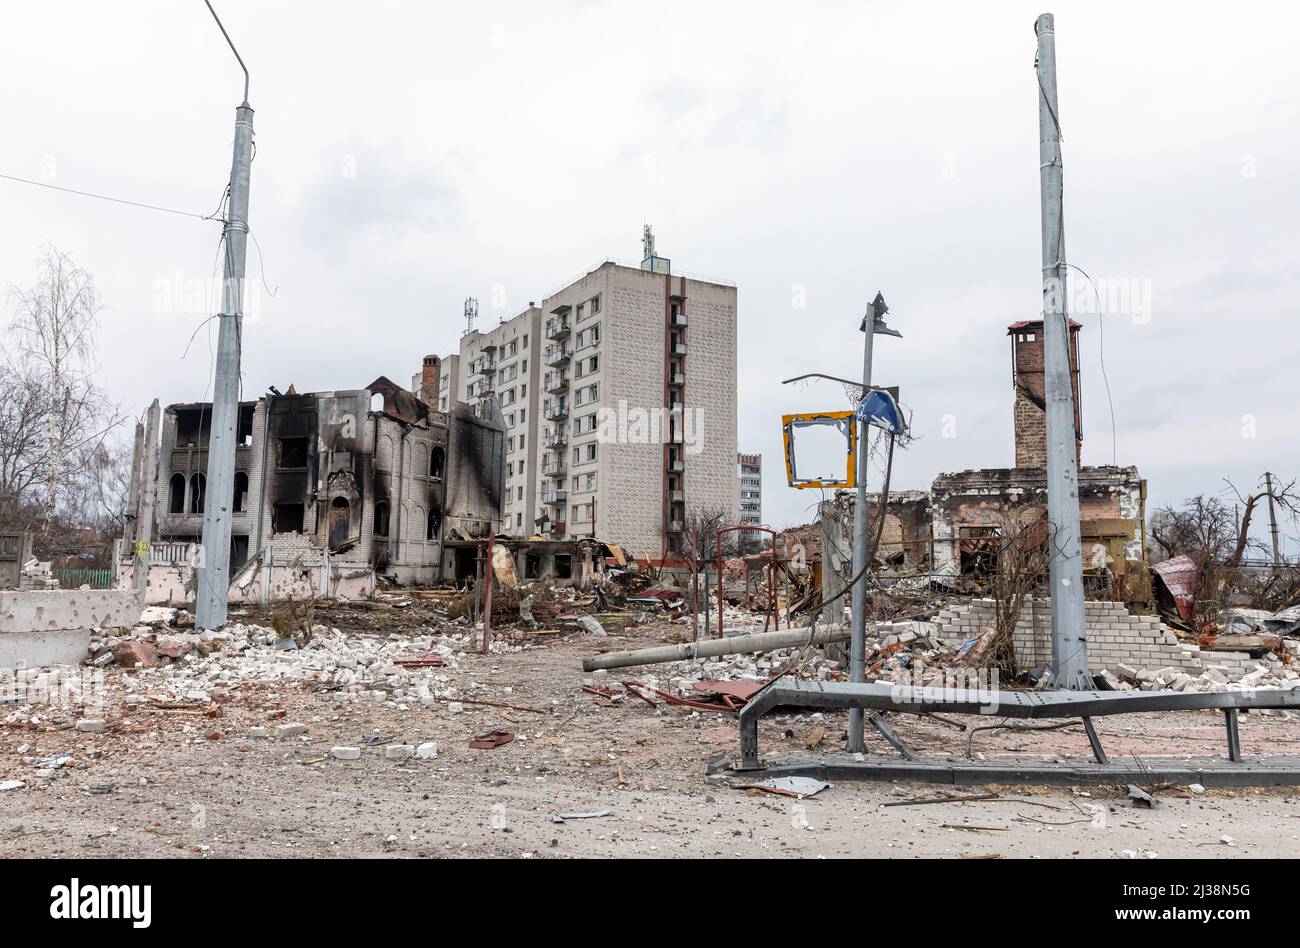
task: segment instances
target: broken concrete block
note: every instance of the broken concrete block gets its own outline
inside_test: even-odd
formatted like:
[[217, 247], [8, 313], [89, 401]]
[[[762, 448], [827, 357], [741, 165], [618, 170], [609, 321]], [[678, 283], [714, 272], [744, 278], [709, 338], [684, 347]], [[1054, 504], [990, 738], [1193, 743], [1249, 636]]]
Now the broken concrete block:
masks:
[[106, 722], [101, 719], [82, 719], [77, 722], [75, 726], [75, 731], [86, 733], [100, 733], [106, 730]]
[[415, 757], [419, 759], [433, 759], [437, 757], [438, 753], [438, 745], [434, 742], [426, 742], [419, 745], [415, 748]]
[[446, 706], [449, 713], [456, 714], [461, 713], [464, 709], [463, 703], [458, 702], [449, 702]]
[[249, 736], [253, 738], [267, 738], [270, 736], [268, 727], [254, 726], [249, 729]]
[[398, 744], [394, 745], [389, 745], [385, 747], [385, 758], [389, 760], [402, 760], [414, 757], [415, 749], [414, 745]]
[[1124, 663], [1118, 663], [1116, 667], [1116, 672], [1120, 678], [1131, 682], [1135, 682], [1139, 680], [1139, 670], [1131, 665]]
[[357, 760], [360, 756], [360, 748], [356, 747], [337, 746], [330, 749], [329, 755], [334, 758], [340, 760]]
[[141, 640], [133, 640], [120, 643], [113, 652], [118, 664], [127, 669], [134, 669], [138, 667], [156, 667], [159, 663], [157, 652], [150, 644]]
[[193, 642], [174, 637], [164, 637], [158, 639], [155, 648], [157, 655], [174, 659], [178, 659], [194, 650]]
[[284, 738], [301, 735], [306, 733], [307, 729], [304, 724], [296, 723], [277, 726], [276, 731], [277, 737]]

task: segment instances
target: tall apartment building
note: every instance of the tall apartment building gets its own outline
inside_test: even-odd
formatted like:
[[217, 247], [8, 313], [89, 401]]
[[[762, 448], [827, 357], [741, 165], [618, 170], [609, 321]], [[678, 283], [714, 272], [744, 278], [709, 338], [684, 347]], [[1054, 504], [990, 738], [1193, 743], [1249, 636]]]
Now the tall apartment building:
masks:
[[733, 472], [736, 454], [736, 345], [737, 293], [735, 285], [672, 274], [669, 261], [655, 254], [653, 237], [646, 228], [644, 260], [639, 268], [607, 261], [544, 300], [543, 438], [539, 447], [541, 530], [554, 536], [597, 537], [621, 544], [633, 555], [657, 559], [683, 553], [688, 511], [721, 511], [727, 523], [738, 522], [738, 500]]
[[470, 330], [461, 337], [459, 354], [442, 359], [444, 368], [454, 358], [456, 367], [448, 373], [448, 386], [440, 390], [439, 405], [444, 397], [475, 404], [492, 397], [499, 405], [506, 424], [506, 476], [502, 506], [502, 532], [509, 537], [527, 538], [537, 533], [539, 477], [535, 462], [539, 432], [542, 310], [531, 302], [527, 309], [488, 331]]
[[[763, 525], [761, 499], [761, 454], [742, 454], [737, 454], [737, 470], [739, 493], [740, 524], [758, 526]], [[760, 535], [746, 533], [746, 538]]]
[[683, 552], [688, 512], [719, 511], [728, 525], [739, 523], [739, 499], [736, 487], [736, 367], [737, 289], [733, 284], [671, 273], [671, 261], [655, 253], [653, 236], [647, 226], [640, 267], [609, 260], [489, 332], [470, 331], [462, 337], [457, 368], [451, 355], [441, 358], [440, 391], [470, 403], [495, 394], [507, 423], [507, 496], [502, 505], [507, 536], [528, 537], [539, 533], [554, 539], [594, 537], [622, 545], [630, 555], [659, 559]]

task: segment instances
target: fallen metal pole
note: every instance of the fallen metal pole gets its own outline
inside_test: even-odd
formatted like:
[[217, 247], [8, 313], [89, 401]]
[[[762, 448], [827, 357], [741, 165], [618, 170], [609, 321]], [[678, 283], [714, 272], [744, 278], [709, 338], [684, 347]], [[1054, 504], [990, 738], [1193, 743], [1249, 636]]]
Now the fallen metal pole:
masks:
[[818, 645], [847, 640], [850, 636], [850, 630], [833, 627], [815, 631], [810, 628], [791, 629], [764, 633], [746, 634], [723, 638], [600, 655], [583, 660], [583, 670], [588, 672], [600, 669], [608, 669], [744, 653], [763, 652], [783, 648]]

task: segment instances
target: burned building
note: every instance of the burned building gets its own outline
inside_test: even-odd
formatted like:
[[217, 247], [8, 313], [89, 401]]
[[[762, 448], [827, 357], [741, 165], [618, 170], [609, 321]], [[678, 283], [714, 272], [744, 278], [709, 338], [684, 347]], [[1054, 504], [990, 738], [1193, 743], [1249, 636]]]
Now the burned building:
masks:
[[[454, 574], [455, 562], [444, 541], [481, 537], [498, 528], [501, 515], [505, 427], [494, 402], [442, 414], [405, 389], [382, 376], [363, 389], [301, 394], [275, 392], [240, 405], [233, 494], [231, 556], [232, 600], [272, 596], [338, 595], [341, 588], [359, 594], [371, 591], [378, 575], [403, 583], [435, 582]], [[201, 541], [204, 507], [217, 500], [206, 495], [207, 447], [212, 406], [206, 403], [171, 405], [165, 411], [161, 435], [154, 564], [175, 569], [175, 579], [150, 574], [151, 602], [184, 599], [192, 576], [193, 546]]]
[[[939, 583], [957, 583], [960, 578], [980, 575], [995, 567], [997, 537], [1046, 518], [1046, 425], [1042, 320], [1014, 322], [1007, 331], [1012, 340], [1013, 419], [1015, 440], [1015, 467], [938, 474], [928, 491], [893, 492], [888, 497], [877, 557], [880, 566], [927, 573]], [[1080, 466], [1078, 483], [1085, 582], [1093, 591], [1130, 602], [1148, 602], [1150, 595], [1145, 538], [1146, 484], [1134, 466]], [[1078, 360], [1078, 323], [1070, 322], [1071, 377], [1074, 390], [1076, 449], [1081, 451], [1082, 437]], [[829, 517], [852, 524], [852, 499], [837, 496]], [[878, 523], [879, 494], [868, 494], [870, 523]], [[842, 540], [850, 535], [846, 527], [839, 531]]]

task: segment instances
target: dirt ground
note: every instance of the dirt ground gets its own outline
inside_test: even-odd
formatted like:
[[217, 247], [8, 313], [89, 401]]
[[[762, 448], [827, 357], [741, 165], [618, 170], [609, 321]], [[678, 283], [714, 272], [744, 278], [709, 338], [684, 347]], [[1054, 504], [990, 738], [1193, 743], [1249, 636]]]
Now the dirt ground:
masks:
[[[581, 689], [580, 659], [600, 640], [619, 650], [663, 641], [645, 629], [630, 629], [605, 641], [583, 636], [545, 636], [538, 647], [502, 655], [466, 655], [455, 670], [462, 696], [540, 709], [543, 714], [469, 705], [458, 714], [445, 704], [399, 710], [374, 703], [337, 703], [331, 694], [302, 685], [246, 684], [212, 693], [221, 715], [108, 703], [108, 732], [93, 734], [72, 730], [77, 712], [53, 709], [36, 724], [0, 727], [0, 781], [24, 780], [25, 788], [0, 793], [0, 857], [183, 857], [453, 856], [534, 858], [718, 856], [880, 857], [1294, 857], [1300, 850], [1300, 790], [1155, 790], [1159, 807], [1135, 809], [1121, 789], [947, 787], [892, 783], [839, 783], [804, 801], [721, 786], [705, 778], [710, 756], [737, 750], [734, 716], [632, 700], [607, 708]], [[1206, 712], [1099, 719], [1098, 728], [1112, 758], [1223, 753], [1221, 716]], [[842, 742], [845, 714], [770, 716], [761, 728], [764, 752], [797, 752], [821, 733], [820, 751]], [[973, 751], [987, 755], [1088, 755], [1082, 731], [977, 733]], [[1300, 754], [1297, 721], [1243, 714], [1242, 741], [1247, 754]], [[930, 754], [963, 754], [967, 735], [934, 718], [894, 715], [895, 728], [916, 750]], [[435, 759], [386, 760], [385, 743], [438, 743]], [[76, 762], [41, 780], [23, 759], [71, 751]], [[250, 726], [306, 724], [306, 735], [284, 739], [251, 737]], [[497, 729], [516, 733], [515, 741], [493, 749], [470, 749], [472, 737]], [[965, 803], [903, 804], [916, 798], [993, 792], [999, 799]], [[327, 755], [336, 744], [362, 747], [359, 761], [336, 760]], [[605, 811], [610, 815], [556, 823], [553, 814]], [[109, 694], [120, 696], [118, 667], [106, 670]], [[872, 751], [893, 754], [873, 733]], [[629, 669], [626, 677], [644, 680], [648, 669]], [[674, 668], [660, 665], [657, 676], [667, 680]]]

